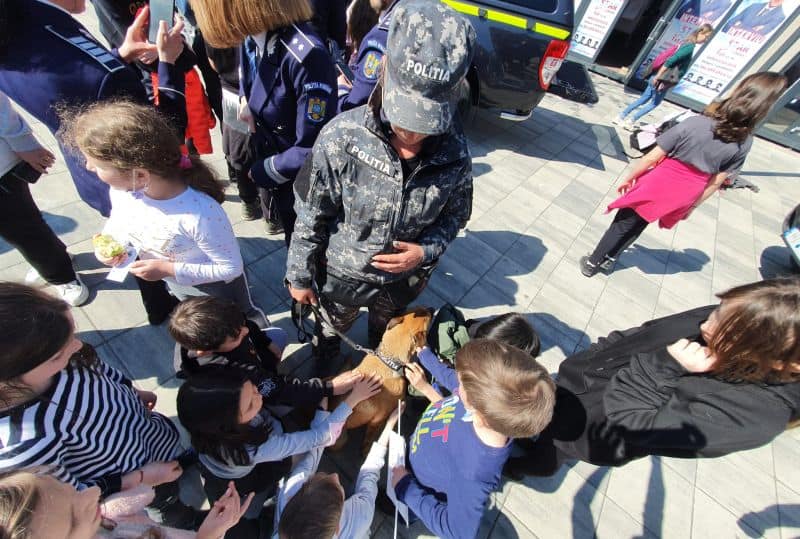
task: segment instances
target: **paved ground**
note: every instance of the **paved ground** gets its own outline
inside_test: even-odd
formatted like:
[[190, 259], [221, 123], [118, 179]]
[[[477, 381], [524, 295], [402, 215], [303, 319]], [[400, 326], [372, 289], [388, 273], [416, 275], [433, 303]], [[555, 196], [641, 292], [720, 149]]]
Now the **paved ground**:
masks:
[[[469, 127], [475, 177], [474, 211], [470, 223], [447, 252], [420, 303], [434, 307], [450, 301], [472, 318], [513, 310], [528, 313], [543, 342], [542, 362], [553, 372], [564, 357], [611, 330], [635, 326], [646, 320], [713, 302], [714, 294], [734, 285], [788, 272], [788, 255], [779, 236], [782, 219], [800, 199], [800, 154], [757, 139], [742, 175], [762, 188], [757, 194], [745, 189], [730, 190], [714, 197], [671, 232], [651, 227], [625, 255], [614, 274], [586, 279], [577, 271], [577, 259], [594, 245], [611, 219], [603, 210], [614, 197], [614, 182], [630, 164], [621, 144], [628, 134], [610, 125], [612, 116], [631, 99], [618, 83], [592, 75], [601, 101], [592, 107], [547, 96], [530, 120], [517, 125], [480, 112]], [[615, 470], [580, 464], [564, 468], [553, 478], [504, 483], [488, 509], [480, 537], [506, 538], [521, 537], [792, 537], [800, 537], [800, 428], [784, 434], [768, 446], [722, 458], [695, 461], [665, 458], [644, 459]], [[171, 372], [171, 341], [164, 327], [149, 327], [133, 282], [118, 285], [104, 280], [106, 272], [93, 258], [90, 237], [102, 227], [102, 218], [79, 200], [60, 157], [54, 171], [32, 188], [47, 219], [75, 255], [75, 264], [92, 290], [90, 303], [74, 311], [81, 338], [97, 346], [101, 357], [159, 395], [158, 411], [175, 417], [174, 401], [178, 383]], [[225, 206], [238, 236], [254, 296], [275, 323], [291, 331], [286, 294], [281, 285], [286, 253], [281, 238], [263, 236], [261, 224], [241, 221], [235, 188], [229, 188]], [[19, 254], [0, 241], [0, 270], [4, 279], [22, 280], [28, 267]], [[351, 479], [357, 463], [354, 443], [324, 464]], [[302, 373], [307, 365], [308, 347], [291, 345], [285, 367]], [[379, 515], [374, 522], [375, 537], [392, 537], [392, 521]], [[53, 139], [40, 124], [34, 127], [41, 140], [52, 147]], [[222, 173], [224, 161], [219, 150], [209, 159]], [[400, 536], [425, 537], [425, 530], [417, 526]], [[365, 340], [364, 316], [352, 334]], [[664, 115], [673, 107], [666, 103], [655, 113]]]

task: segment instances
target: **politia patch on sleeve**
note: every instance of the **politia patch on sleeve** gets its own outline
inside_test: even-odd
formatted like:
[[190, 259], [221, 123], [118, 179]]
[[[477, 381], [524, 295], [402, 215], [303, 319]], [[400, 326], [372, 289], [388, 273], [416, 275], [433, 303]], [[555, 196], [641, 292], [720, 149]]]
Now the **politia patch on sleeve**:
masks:
[[363, 70], [364, 77], [370, 80], [376, 80], [379, 74], [382, 57], [380, 53], [371, 50], [364, 59]]
[[326, 102], [324, 99], [316, 97], [308, 97], [307, 114], [307, 118], [314, 122], [321, 122], [325, 118], [326, 108]]

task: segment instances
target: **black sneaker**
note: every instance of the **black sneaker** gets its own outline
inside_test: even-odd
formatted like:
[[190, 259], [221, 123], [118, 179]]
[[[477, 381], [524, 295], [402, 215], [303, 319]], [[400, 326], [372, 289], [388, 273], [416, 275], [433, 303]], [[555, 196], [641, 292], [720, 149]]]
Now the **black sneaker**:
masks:
[[595, 275], [599, 270], [598, 265], [594, 264], [589, 260], [589, 255], [580, 258], [579, 264], [580, 268], [582, 274], [587, 277], [591, 277]]
[[285, 231], [281, 223], [267, 220], [265, 224], [265, 231], [267, 235], [276, 235], [281, 234]]
[[599, 269], [605, 273], [608, 274], [612, 272], [616, 263], [616, 259], [610, 257], [606, 255], [604, 258], [603, 262], [599, 265]]
[[243, 220], [247, 221], [251, 221], [259, 219], [263, 216], [262, 210], [259, 199], [257, 197], [254, 201], [248, 202], [242, 201], [241, 206], [241, 216]]

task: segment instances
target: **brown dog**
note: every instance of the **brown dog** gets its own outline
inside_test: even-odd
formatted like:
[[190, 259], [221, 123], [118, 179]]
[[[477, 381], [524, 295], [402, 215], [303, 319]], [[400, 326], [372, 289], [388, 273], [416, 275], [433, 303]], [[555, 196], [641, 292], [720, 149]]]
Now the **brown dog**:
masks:
[[[406, 395], [407, 381], [403, 373], [395, 372], [374, 355], [367, 355], [355, 370], [366, 375], [374, 373], [379, 375], [384, 383], [380, 393], [358, 404], [346, 422], [345, 429], [349, 430], [367, 425], [361, 452], [366, 455], [374, 441], [378, 438], [387, 418], [398, 405], [398, 400], [404, 400]], [[390, 320], [378, 349], [379, 353], [402, 365], [410, 362], [414, 356], [416, 348], [425, 346], [428, 328], [433, 315], [427, 308], [418, 307], [406, 313]], [[340, 441], [344, 443], [344, 435]]]

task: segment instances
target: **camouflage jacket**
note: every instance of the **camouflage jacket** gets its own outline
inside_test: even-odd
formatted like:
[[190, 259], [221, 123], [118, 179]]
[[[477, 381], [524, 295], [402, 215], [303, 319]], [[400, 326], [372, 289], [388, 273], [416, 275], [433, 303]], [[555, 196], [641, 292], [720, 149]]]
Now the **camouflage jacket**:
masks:
[[295, 288], [310, 288], [316, 260], [325, 258], [328, 270], [337, 275], [375, 284], [381, 284], [405, 278], [409, 274], [392, 274], [373, 268], [370, 264], [373, 255], [393, 252], [392, 241], [403, 241], [421, 244], [425, 254], [423, 264], [429, 264], [437, 260], [470, 218], [473, 192], [471, 158], [465, 136], [458, 121], [454, 120], [449, 131], [438, 137], [432, 149], [421, 152], [419, 166], [404, 179], [400, 157], [390, 144], [380, 118], [380, 89], [372, 93], [369, 104], [345, 112], [335, 117], [321, 132], [313, 148], [311, 161], [297, 179], [295, 185], [297, 221], [288, 254], [286, 279]]

